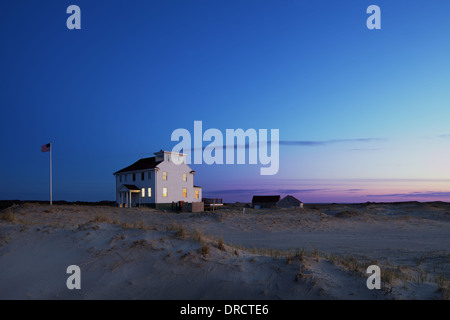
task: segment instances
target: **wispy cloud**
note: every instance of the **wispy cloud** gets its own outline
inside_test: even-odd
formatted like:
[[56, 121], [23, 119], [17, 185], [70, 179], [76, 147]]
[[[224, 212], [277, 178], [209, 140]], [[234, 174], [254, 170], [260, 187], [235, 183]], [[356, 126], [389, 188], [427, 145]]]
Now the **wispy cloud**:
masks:
[[204, 192], [205, 194], [210, 195], [229, 195], [240, 194], [259, 193], [265, 192], [268, 190], [258, 189], [228, 189], [226, 190], [208, 190]]
[[377, 142], [384, 141], [387, 139], [379, 138], [359, 138], [355, 139], [336, 139], [332, 140], [312, 141], [304, 141], [298, 140], [288, 141], [284, 140], [279, 142], [280, 145], [291, 146], [322, 146], [340, 143], [364, 143]]
[[251, 188], [247, 189], [237, 189], [215, 190], [211, 190], [205, 191], [205, 194], [212, 195], [227, 195], [244, 194], [248, 195], [259, 194], [292, 194], [307, 193], [322, 192], [329, 191], [329, 189], [280, 189], [276, 188], [270, 189], [262, 189]]
[[353, 149], [348, 149], [348, 151], [363, 152], [368, 151], [372, 151], [389, 150], [394, 150], [397, 148], [351, 148]]
[[[279, 140], [279, 146], [300, 147], [310, 147], [325, 146], [334, 144], [345, 143], [366, 143], [386, 141], [386, 139], [382, 138], [359, 138], [355, 139], [345, 139], [323, 140], [314, 141], [302, 140]], [[273, 141], [269, 140], [267, 141], [259, 141], [254, 143], [250, 143], [246, 142], [245, 145], [240, 144], [230, 145], [225, 144], [219, 147], [225, 148], [242, 149], [256, 148], [262, 143], [266, 143], [270, 145]], [[202, 146], [183, 150], [184, 153], [190, 153], [197, 150], [203, 150], [212, 142], [204, 141]], [[371, 150], [377, 150], [376, 148]], [[358, 150], [357, 148], [353, 150]]]
[[309, 193], [320, 192], [329, 191], [329, 189], [274, 189], [274, 191], [278, 191], [280, 193], [285, 193], [283, 194], [290, 193]]
[[369, 197], [392, 197], [413, 198], [435, 198], [450, 197], [450, 192], [434, 191], [429, 191], [427, 192], [420, 192], [400, 193], [389, 194], [373, 195], [366, 195]]

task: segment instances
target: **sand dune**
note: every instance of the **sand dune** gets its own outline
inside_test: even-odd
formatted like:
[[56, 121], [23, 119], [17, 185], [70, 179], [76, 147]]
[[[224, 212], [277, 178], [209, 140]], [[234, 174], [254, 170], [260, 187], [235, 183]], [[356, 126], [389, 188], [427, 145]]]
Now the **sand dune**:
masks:
[[[257, 210], [228, 207], [212, 213], [183, 213], [163, 212], [146, 208], [124, 209], [98, 206], [25, 204], [4, 210], [0, 214], [0, 299], [438, 299], [449, 299], [450, 204], [442, 203], [412, 203], [399, 204], [319, 205], [307, 205], [304, 210], [294, 209]], [[371, 264], [380, 265], [382, 272], [382, 290], [367, 290], [365, 269]], [[66, 268], [70, 265], [79, 265], [82, 272], [82, 290], [68, 290], [66, 286]]]

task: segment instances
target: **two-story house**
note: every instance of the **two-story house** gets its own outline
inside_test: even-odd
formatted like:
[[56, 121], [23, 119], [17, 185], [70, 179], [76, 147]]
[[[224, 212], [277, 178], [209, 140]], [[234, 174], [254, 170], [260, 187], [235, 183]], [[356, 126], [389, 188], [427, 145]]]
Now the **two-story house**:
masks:
[[[194, 176], [195, 172], [186, 164], [186, 155], [162, 150], [154, 153], [155, 157], [145, 158], [139, 160], [131, 165], [120, 170], [114, 173], [116, 181], [116, 203], [120, 206], [126, 207], [141, 206], [148, 206], [160, 209], [167, 209], [172, 208], [173, 204], [181, 201], [190, 203], [202, 201], [202, 188], [194, 185]], [[172, 161], [173, 157], [177, 157], [176, 163]]]

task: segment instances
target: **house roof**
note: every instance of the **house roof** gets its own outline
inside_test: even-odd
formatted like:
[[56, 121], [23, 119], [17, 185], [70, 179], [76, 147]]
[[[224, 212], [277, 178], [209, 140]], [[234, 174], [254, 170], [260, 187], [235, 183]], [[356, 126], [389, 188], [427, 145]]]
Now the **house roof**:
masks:
[[303, 202], [293, 196], [289, 195], [286, 196], [281, 199], [282, 200], [288, 198], [292, 198], [297, 201], [303, 203]]
[[126, 172], [144, 170], [156, 168], [156, 166], [162, 162], [164, 161], [157, 161], [156, 162], [155, 157], [151, 157], [147, 158], [144, 158], [137, 161], [131, 165], [120, 170], [114, 173], [115, 174]]
[[252, 202], [259, 202], [263, 203], [270, 202], [278, 202], [280, 199], [280, 195], [273, 195], [271, 196], [253, 196]]
[[128, 190], [133, 191], [139, 191], [141, 190], [134, 185], [124, 184], [123, 186], [127, 188]]

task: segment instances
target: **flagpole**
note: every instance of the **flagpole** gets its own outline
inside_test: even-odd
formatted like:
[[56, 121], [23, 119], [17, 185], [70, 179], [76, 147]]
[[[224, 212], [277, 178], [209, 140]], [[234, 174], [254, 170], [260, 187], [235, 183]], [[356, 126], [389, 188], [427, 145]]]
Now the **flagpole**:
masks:
[[50, 141], [50, 205], [52, 205], [52, 144]]

